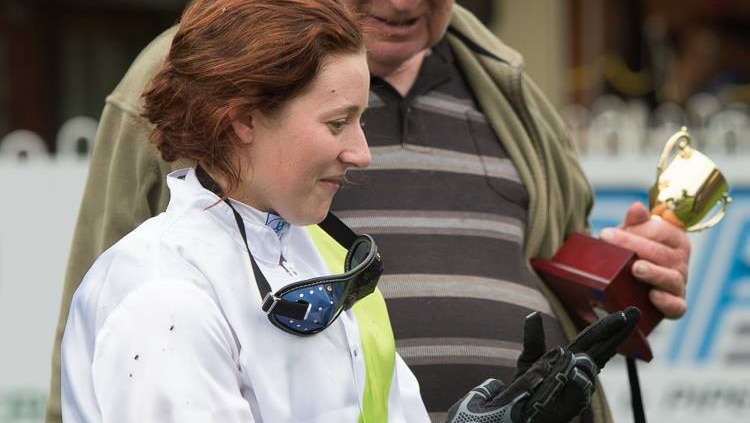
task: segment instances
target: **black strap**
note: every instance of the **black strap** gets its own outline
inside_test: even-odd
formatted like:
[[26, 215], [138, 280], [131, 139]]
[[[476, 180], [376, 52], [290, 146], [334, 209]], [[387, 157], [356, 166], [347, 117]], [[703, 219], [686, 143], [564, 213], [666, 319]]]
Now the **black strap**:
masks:
[[206, 189], [212, 192], [218, 196], [223, 198], [224, 196], [223, 192], [221, 188], [215, 180], [199, 165], [195, 169], [196, 176], [200, 184]]
[[630, 357], [626, 357], [626, 361], [631, 394], [631, 402], [633, 413], [634, 423], [646, 423], [646, 421], [641, 392], [635, 359]]
[[[269, 283], [257, 264], [249, 248], [245, 226], [241, 216], [232, 205], [228, 198], [222, 199], [232, 210], [236, 223], [250, 259], [256, 282], [263, 303], [262, 307], [265, 312], [271, 312], [294, 319], [303, 320], [308, 310], [308, 305], [304, 303], [289, 302], [282, 299], [275, 299], [270, 296], [271, 288]], [[340, 244], [347, 249], [351, 247], [358, 236], [336, 216], [329, 212], [326, 217], [318, 226]], [[196, 176], [203, 187], [211, 191], [220, 197], [224, 197], [221, 188], [201, 166], [196, 166]]]
[[[353, 231], [334, 214], [329, 212], [326, 217], [318, 226], [322, 229], [342, 246], [348, 249], [352, 246], [358, 235]], [[196, 176], [203, 187], [211, 191], [220, 197], [224, 198], [221, 188], [205, 170], [200, 166], [196, 166]], [[237, 221], [240, 232], [247, 245], [246, 232], [241, 217]], [[225, 199], [224, 200], [235, 213], [237, 213], [232, 205]], [[235, 218], [238, 219], [239, 215], [235, 215]]]
[[355, 233], [335, 215], [333, 213], [329, 212], [324, 220], [317, 225], [341, 245], [347, 249], [349, 249], [354, 243], [358, 235]]
[[[228, 199], [223, 200], [231, 209], [235, 218], [236, 222], [250, 259], [254, 274], [256, 275], [256, 282], [262, 298], [265, 298], [267, 294], [271, 291], [270, 285], [263, 275], [250, 251], [247, 239], [246, 230], [244, 224], [240, 215], [232, 205]], [[258, 274], [263, 277], [258, 278]]]

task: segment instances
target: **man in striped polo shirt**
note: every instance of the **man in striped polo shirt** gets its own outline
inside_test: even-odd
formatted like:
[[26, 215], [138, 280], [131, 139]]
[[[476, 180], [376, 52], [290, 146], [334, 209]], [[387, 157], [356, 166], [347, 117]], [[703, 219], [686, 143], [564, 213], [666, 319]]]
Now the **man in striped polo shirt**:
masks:
[[480, 109], [459, 70], [447, 41], [443, 40], [431, 49], [412, 88], [404, 97], [385, 80], [377, 76], [372, 76], [370, 102], [365, 117], [365, 131], [373, 158], [371, 169], [351, 176], [354, 184], [341, 190], [334, 199], [333, 210], [358, 232], [373, 234], [380, 247], [385, 266], [385, 274], [379, 285], [387, 301], [399, 352], [418, 377], [428, 410], [445, 411], [463, 393], [491, 374], [508, 382], [515, 371], [524, 317], [532, 311], [542, 311], [549, 346], [563, 343], [565, 336], [546, 299], [538, 289], [523, 256], [529, 199], [518, 172]]
[[[342, 0], [365, 17], [368, 62], [372, 76], [369, 109], [363, 118], [374, 161], [368, 170], [350, 175], [353, 185], [338, 192], [332, 209], [357, 231], [374, 234], [384, 258], [385, 273], [379, 285], [387, 300], [398, 349], [419, 379], [423, 397], [434, 422], [444, 422], [448, 408], [464, 393], [490, 376], [510, 382], [521, 349], [524, 315], [541, 311], [549, 347], [572, 337], [575, 328], [557, 300], [530, 270], [528, 259], [537, 256], [552, 256], [569, 232], [585, 230], [593, 196], [560, 117], [524, 72], [522, 57], [497, 39], [476, 18], [450, 0]], [[163, 176], [186, 163], [167, 164], [158, 159], [146, 142], [150, 128], [139, 115], [139, 94], [166, 52], [173, 34], [172, 29], [147, 46], [107, 101], [100, 124], [66, 278], [58, 337], [62, 335], [71, 296], [84, 273], [98, 254], [148, 217], [162, 211], [169, 200]], [[622, 228], [603, 232], [601, 237], [637, 252], [642, 259], [634, 264], [634, 274], [653, 286], [651, 300], [668, 317], [677, 318], [685, 312], [684, 294], [690, 245], [685, 234], [667, 223], [651, 220], [645, 207], [635, 203], [628, 211]], [[59, 356], [56, 351], [46, 422], [59, 422]], [[580, 415], [579, 421], [612, 422], [600, 388], [590, 410]]]
[[[355, 229], [375, 235], [387, 267], [379, 286], [386, 297], [399, 352], [416, 375], [433, 422], [441, 422], [454, 399], [489, 375], [510, 381], [520, 352], [524, 316], [534, 311], [542, 312], [548, 345], [563, 343], [566, 338], [560, 319], [569, 324], [568, 317], [548, 298], [528, 266], [528, 258], [553, 253], [570, 230], [584, 230], [591, 195], [558, 118], [521, 71], [521, 58], [486, 32], [474, 18], [448, 0], [421, 1], [349, 0], [345, 1], [366, 16], [368, 59], [372, 76], [369, 108], [364, 115], [365, 130], [373, 157], [372, 166], [351, 178], [355, 183], [334, 198], [333, 209]], [[635, 205], [628, 216], [631, 231], [663, 242], [656, 248], [653, 242], [616, 229], [612, 241], [634, 249], [662, 266], [650, 263], [652, 273], [638, 275], [660, 287], [655, 304], [670, 317], [679, 317], [686, 307], [683, 300], [689, 244], [684, 233], [666, 224], [651, 221], [643, 206]], [[510, 104], [497, 120], [484, 112], [505, 100]], [[558, 239], [551, 244], [528, 238], [535, 227], [542, 227], [545, 237]], [[538, 211], [542, 195], [551, 197], [541, 220]], [[560, 167], [547, 173], [547, 185], [534, 182], [550, 167]], [[575, 211], [556, 228], [554, 220], [571, 209]], [[502, 96], [481, 96], [494, 85]], [[610, 419], [603, 410], [596, 410], [596, 422]], [[535, 173], [529, 162], [539, 160], [541, 173]], [[656, 255], [646, 252], [653, 247], [661, 251]], [[590, 412], [580, 420], [593, 421]]]

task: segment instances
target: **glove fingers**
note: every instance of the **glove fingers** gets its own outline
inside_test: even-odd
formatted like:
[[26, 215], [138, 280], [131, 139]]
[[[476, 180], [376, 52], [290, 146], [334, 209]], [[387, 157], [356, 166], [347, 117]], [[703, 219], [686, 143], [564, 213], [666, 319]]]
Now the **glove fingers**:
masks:
[[622, 312], [615, 312], [601, 318], [597, 321], [591, 324], [578, 334], [574, 340], [568, 346], [568, 350], [574, 353], [578, 353], [585, 352], [589, 350], [598, 343], [611, 337], [625, 326], [626, 322], [626, 315]]
[[540, 407], [531, 422], [535, 423], [568, 422], [578, 415], [590, 405], [592, 395], [595, 386], [593, 379], [589, 379], [588, 372], [580, 370], [577, 364], [572, 369], [567, 382], [563, 389], [558, 392], [552, 403], [545, 407]]
[[584, 329], [569, 346], [569, 350], [574, 353], [586, 353], [593, 359], [599, 369], [603, 368], [609, 359], [614, 355], [621, 344], [628, 339], [635, 329], [640, 316], [640, 311], [634, 307], [629, 307], [623, 312], [618, 312], [608, 315]]
[[563, 403], [571, 405], [570, 418], [577, 414], [590, 404], [591, 397], [596, 387], [595, 380], [598, 373], [598, 368], [590, 357], [584, 354], [575, 355], [573, 368], [570, 376], [570, 380], [569, 384], [563, 392], [561, 399]]
[[473, 412], [480, 412], [480, 410], [486, 410], [487, 406], [492, 404], [492, 400], [498, 396], [503, 391], [505, 387], [504, 383], [496, 379], [492, 378], [487, 380], [480, 385], [472, 389], [468, 395], [471, 398], [467, 402], [467, 409]]
[[525, 405], [526, 409], [524, 414], [532, 417], [531, 422], [567, 422], [578, 414], [590, 404], [592, 394], [595, 388], [595, 379], [597, 372], [595, 363], [585, 354], [575, 355], [566, 351], [555, 364], [552, 370], [534, 393]]
[[562, 350], [558, 357], [551, 366], [546, 366], [547, 368], [543, 369], [543, 379], [535, 388], [531, 396], [528, 406], [532, 406], [534, 403], [536, 407], [544, 405], [554, 399], [559, 392], [563, 389], [568, 380], [568, 375], [572, 370], [574, 366], [574, 354]]
[[590, 403], [592, 393], [595, 391], [596, 386], [595, 382], [599, 369], [591, 358], [585, 354], [579, 354], [575, 356], [575, 362], [572, 379], [572, 382], [575, 388], [571, 390], [581, 395], [577, 395], [579, 407], [582, 409]]
[[484, 397], [485, 399], [489, 399], [493, 398], [501, 392], [505, 387], [504, 383], [499, 380], [492, 378], [486, 380], [478, 386], [472, 389], [471, 393], [472, 392]]
[[525, 372], [538, 360], [542, 357], [547, 350], [542, 320], [541, 313], [537, 312], [533, 312], [527, 316], [524, 323], [523, 344], [523, 350], [517, 360], [517, 371], [513, 379], [519, 376]]
[[497, 405], [509, 403], [520, 396], [527, 397], [534, 392], [551, 372], [560, 357], [564, 353], [562, 349], [558, 347], [546, 353], [525, 372], [514, 379], [512, 383], [491, 401], [490, 405]]
[[607, 339], [606, 338], [594, 345], [586, 352], [595, 362], [600, 371], [615, 354], [618, 348], [629, 338], [636, 328], [640, 317], [640, 311], [634, 307], [629, 307], [626, 311], [621, 314], [624, 316], [625, 323], [618, 331], [614, 333]]

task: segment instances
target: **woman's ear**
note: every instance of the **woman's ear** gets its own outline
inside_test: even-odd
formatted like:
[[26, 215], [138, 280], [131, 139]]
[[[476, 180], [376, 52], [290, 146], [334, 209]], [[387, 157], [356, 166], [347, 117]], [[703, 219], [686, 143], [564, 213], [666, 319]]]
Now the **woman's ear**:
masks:
[[240, 142], [245, 144], [249, 144], [252, 142], [254, 133], [252, 116], [248, 113], [244, 113], [236, 108], [229, 111], [229, 117], [235, 134]]

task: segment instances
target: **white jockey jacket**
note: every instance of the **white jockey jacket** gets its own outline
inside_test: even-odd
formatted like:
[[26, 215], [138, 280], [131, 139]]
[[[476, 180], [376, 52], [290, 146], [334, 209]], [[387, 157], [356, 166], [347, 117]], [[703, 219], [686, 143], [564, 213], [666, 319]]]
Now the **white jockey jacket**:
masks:
[[[193, 168], [174, 171], [167, 177], [171, 198], [167, 211], [143, 223], [98, 258], [75, 293], [62, 344], [62, 409], [64, 422], [190, 423], [195, 422], [336, 423], [429, 422], [416, 380], [397, 353], [382, 295], [377, 290], [344, 313], [324, 332], [304, 337], [289, 334], [272, 325], [263, 312], [249, 257], [230, 207], [199, 184]], [[249, 248], [274, 291], [290, 283], [339, 271], [343, 265], [332, 259], [331, 240], [318, 228], [291, 227], [280, 236], [265, 224], [266, 214], [234, 201], [246, 227]]]

